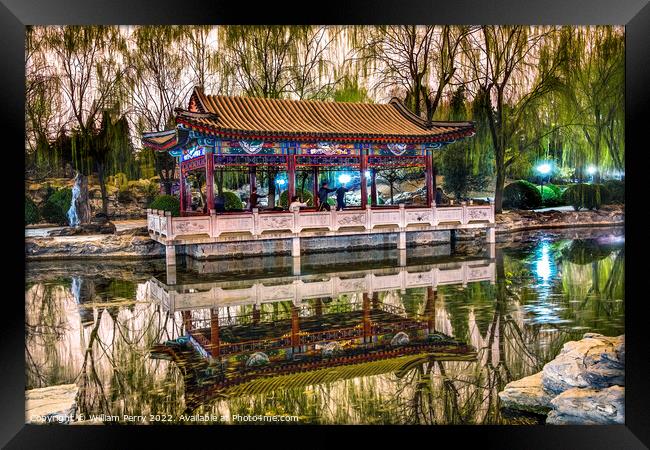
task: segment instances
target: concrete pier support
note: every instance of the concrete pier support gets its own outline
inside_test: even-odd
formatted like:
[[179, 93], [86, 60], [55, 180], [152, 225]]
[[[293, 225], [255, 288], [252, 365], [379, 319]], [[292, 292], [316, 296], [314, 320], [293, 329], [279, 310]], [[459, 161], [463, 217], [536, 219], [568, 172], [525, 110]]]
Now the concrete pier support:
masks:
[[490, 244], [496, 242], [496, 231], [494, 227], [492, 227], [486, 229], [486, 242]]
[[294, 257], [300, 257], [300, 237], [296, 236], [292, 238], [292, 248], [291, 255]]
[[174, 264], [168, 264], [170, 263], [166, 264], [166, 284], [169, 285], [175, 285], [176, 283], [176, 265]]
[[406, 265], [407, 256], [406, 255], [406, 249], [400, 249], [398, 259], [399, 257], [399, 266], [401, 267], [405, 267]]
[[404, 249], [405, 251], [406, 247], [406, 233], [405, 231], [401, 231], [399, 232], [397, 248], [400, 250]]
[[176, 249], [174, 245], [166, 245], [166, 263], [168, 266], [171, 265], [176, 265]]
[[300, 255], [292, 257], [293, 263], [293, 275], [296, 276], [300, 276], [301, 274], [301, 259]]

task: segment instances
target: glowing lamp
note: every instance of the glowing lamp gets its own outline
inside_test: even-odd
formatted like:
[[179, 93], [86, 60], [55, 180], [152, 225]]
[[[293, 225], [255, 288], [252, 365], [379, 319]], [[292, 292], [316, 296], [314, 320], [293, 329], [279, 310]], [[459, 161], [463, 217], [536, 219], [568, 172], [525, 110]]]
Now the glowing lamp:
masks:
[[540, 164], [536, 169], [540, 174], [545, 175], [551, 172], [551, 165], [547, 163], [542, 163], [544, 164]]
[[597, 172], [597, 168], [595, 166], [591, 165], [587, 168], [587, 172], [589, 175], [593, 175]]
[[350, 182], [351, 178], [351, 176], [347, 174], [342, 174], [338, 177], [338, 181], [342, 184], [344, 184]]

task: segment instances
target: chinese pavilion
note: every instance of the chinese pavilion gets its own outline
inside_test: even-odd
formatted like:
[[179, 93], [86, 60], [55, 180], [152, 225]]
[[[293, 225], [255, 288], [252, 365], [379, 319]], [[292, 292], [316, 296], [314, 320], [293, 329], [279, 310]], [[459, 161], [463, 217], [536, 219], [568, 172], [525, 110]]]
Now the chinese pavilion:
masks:
[[311, 170], [314, 190], [318, 189], [319, 168], [346, 167], [359, 171], [362, 210], [367, 206], [367, 175], [371, 178], [371, 205], [377, 202], [375, 175], [377, 169], [401, 167], [422, 167], [425, 173], [426, 201], [428, 208], [434, 203], [435, 171], [432, 162], [432, 150], [476, 133], [472, 122], [453, 122], [427, 121], [413, 114], [395, 97], [387, 104], [350, 103], [319, 101], [305, 101], [206, 95], [200, 87], [195, 87], [187, 109], [176, 109], [176, 128], [164, 131], [145, 133], [142, 139], [144, 145], [158, 151], [166, 151], [176, 158], [180, 166], [180, 181], [181, 215], [187, 214], [188, 206], [187, 188], [184, 179], [192, 170], [204, 170], [207, 182], [206, 195], [208, 213], [214, 209], [214, 167], [231, 167], [248, 168], [251, 187], [255, 186], [256, 169], [262, 167], [273, 167], [286, 172], [289, 199], [296, 193], [296, 170]]

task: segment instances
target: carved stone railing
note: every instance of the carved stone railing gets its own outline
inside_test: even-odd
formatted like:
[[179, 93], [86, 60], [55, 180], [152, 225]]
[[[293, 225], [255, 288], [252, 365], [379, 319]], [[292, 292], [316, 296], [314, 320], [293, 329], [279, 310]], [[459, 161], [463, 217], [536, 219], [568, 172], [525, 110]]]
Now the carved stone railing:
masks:
[[160, 283], [152, 279], [149, 291], [154, 300], [164, 304], [170, 311], [213, 307], [221, 305], [226, 306], [248, 305], [282, 301], [291, 301], [298, 305], [305, 300], [324, 297], [336, 297], [344, 294], [348, 295], [363, 292], [369, 293], [396, 290], [404, 291], [411, 288], [433, 287], [456, 284], [464, 286], [469, 283], [484, 281], [495, 282], [495, 262], [485, 264], [475, 261], [465, 261], [457, 265], [442, 265], [426, 270], [409, 271], [405, 268], [393, 274], [370, 274], [340, 277], [334, 276], [324, 281], [304, 281], [300, 279], [280, 284], [267, 285], [262, 281], [247, 287], [239, 287], [228, 282], [211, 283], [191, 290], [195, 292], [181, 292], [168, 288], [164, 293], [160, 292]]
[[279, 212], [260, 212], [256, 209], [251, 213], [233, 213], [217, 214], [212, 210], [210, 215], [182, 217], [171, 217], [170, 213], [154, 210], [147, 210], [148, 228], [151, 233], [171, 239], [184, 236], [199, 235], [215, 238], [227, 233], [246, 234], [257, 237], [274, 233], [283, 233], [298, 234], [306, 230], [320, 230], [333, 232], [343, 230], [348, 231], [359, 230], [368, 231], [378, 228], [396, 228], [402, 230], [419, 225], [434, 227], [444, 224], [464, 225], [482, 223], [489, 224], [494, 223], [494, 205], [468, 205], [463, 202], [460, 206], [406, 208], [402, 203], [397, 209], [377, 208], [373, 209], [369, 206], [364, 210], [354, 209], [339, 211], [320, 212], [315, 211]]

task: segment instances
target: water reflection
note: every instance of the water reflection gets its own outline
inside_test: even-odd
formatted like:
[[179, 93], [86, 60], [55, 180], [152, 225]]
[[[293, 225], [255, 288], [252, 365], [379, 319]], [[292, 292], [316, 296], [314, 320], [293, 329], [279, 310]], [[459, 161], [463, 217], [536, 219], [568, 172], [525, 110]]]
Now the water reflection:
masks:
[[[277, 258], [224, 262], [189, 260], [179, 266], [176, 285], [168, 285], [164, 262], [29, 263], [26, 284], [26, 383], [28, 388], [75, 382], [82, 386], [81, 412], [101, 414], [213, 414], [231, 421], [235, 414], [287, 414], [299, 416], [301, 422], [326, 423], [530, 423], [534, 418], [505, 416], [499, 409], [497, 394], [507, 382], [537, 372], [567, 340], [578, 338], [588, 330], [615, 336], [624, 332], [624, 246], [620, 231], [600, 230], [600, 235], [570, 236], [541, 233], [521, 242], [498, 246], [491, 259], [486, 249], [453, 255], [449, 248], [411, 258], [400, 268], [396, 254], [365, 263], [338, 261], [331, 255], [303, 261], [301, 275], [293, 275], [292, 266]], [[252, 353], [262, 351], [269, 357], [269, 365], [245, 367]], [[392, 346], [392, 340], [402, 330], [409, 340]], [[187, 339], [194, 329], [194, 345]]]

